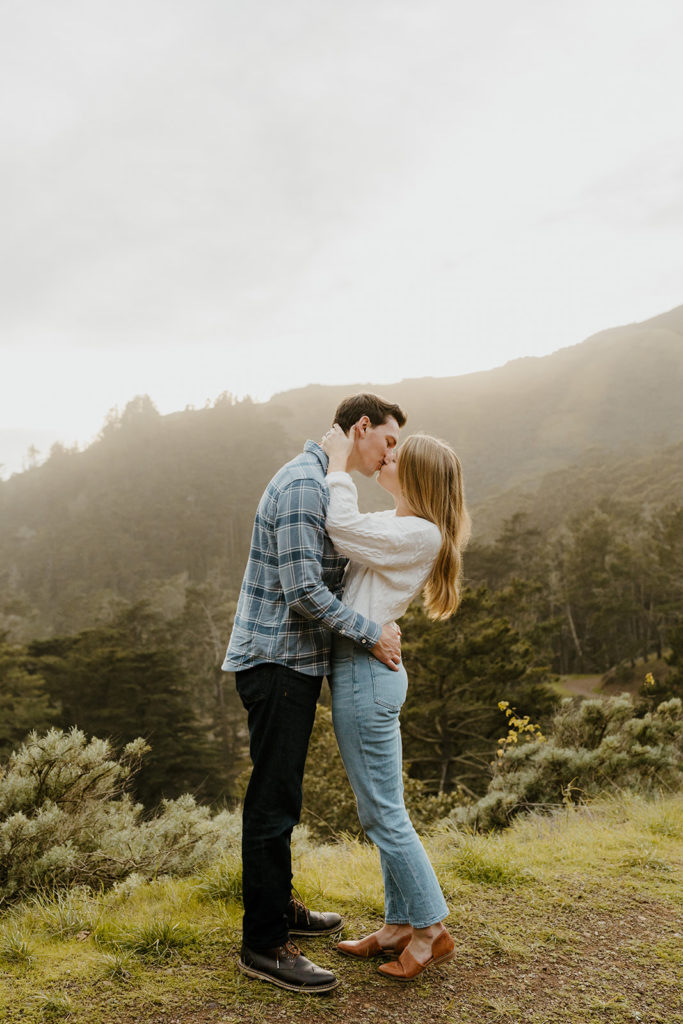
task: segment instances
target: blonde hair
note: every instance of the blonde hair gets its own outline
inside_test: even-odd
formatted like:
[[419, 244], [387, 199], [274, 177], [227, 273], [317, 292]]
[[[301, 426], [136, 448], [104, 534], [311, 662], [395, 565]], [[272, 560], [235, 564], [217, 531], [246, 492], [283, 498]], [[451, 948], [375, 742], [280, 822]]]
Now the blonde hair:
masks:
[[398, 478], [405, 500], [416, 515], [434, 523], [441, 532], [442, 544], [423, 592], [426, 610], [430, 618], [444, 620], [454, 614], [459, 604], [462, 578], [462, 554], [470, 535], [470, 517], [465, 505], [463, 481], [461, 464], [453, 449], [445, 442], [428, 435], [417, 434], [411, 436], [401, 445], [398, 456]]

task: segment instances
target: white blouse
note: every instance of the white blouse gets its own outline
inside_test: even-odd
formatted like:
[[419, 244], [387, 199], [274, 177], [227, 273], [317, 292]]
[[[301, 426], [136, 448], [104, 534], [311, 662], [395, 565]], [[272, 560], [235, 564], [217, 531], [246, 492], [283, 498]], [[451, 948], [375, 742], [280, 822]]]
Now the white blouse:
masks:
[[415, 516], [396, 516], [395, 510], [366, 513], [359, 513], [357, 490], [349, 474], [344, 472], [332, 472], [325, 477], [331, 494], [326, 522], [326, 529], [337, 551], [350, 559], [344, 579], [343, 603], [380, 624], [398, 619], [424, 586], [441, 546], [441, 532], [435, 524]]

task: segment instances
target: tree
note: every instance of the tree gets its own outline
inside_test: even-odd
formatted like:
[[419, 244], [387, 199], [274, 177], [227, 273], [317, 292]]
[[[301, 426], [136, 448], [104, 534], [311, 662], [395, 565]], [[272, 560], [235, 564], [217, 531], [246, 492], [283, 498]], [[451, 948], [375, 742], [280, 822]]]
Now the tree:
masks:
[[182, 665], [191, 682], [193, 707], [202, 726], [216, 752], [216, 773], [213, 783], [217, 795], [233, 799], [236, 779], [247, 763], [246, 749], [247, 741], [242, 704], [237, 694], [232, 673], [225, 673], [221, 668], [233, 620], [236, 603], [226, 597], [223, 573], [214, 569], [202, 583], [185, 586], [183, 610], [170, 625]]
[[[551, 545], [551, 598], [560, 615], [560, 624], [555, 636], [557, 667], [562, 672], [604, 671], [625, 660], [634, 665], [637, 657], [647, 658], [652, 651], [661, 651], [662, 635], [666, 621], [667, 594], [672, 589], [671, 568], [666, 557], [667, 517], [605, 501], [586, 515], [576, 516], [556, 533]], [[683, 561], [673, 568], [673, 576], [681, 580]]]
[[25, 472], [29, 470], [34, 469], [38, 466], [40, 455], [39, 449], [32, 443], [28, 448], [22, 461], [22, 471]]
[[18, 645], [10, 645], [4, 636], [0, 635], [0, 758], [6, 758], [25, 738], [30, 731], [46, 729], [57, 720], [60, 712], [58, 703], [52, 700], [46, 689], [45, 682], [41, 675], [29, 672], [26, 665], [27, 657], [26, 650]]
[[623, 662], [634, 667], [637, 657], [646, 660], [653, 652], [660, 658], [683, 601], [683, 510], [678, 506], [651, 508], [643, 502], [629, 503], [605, 499], [563, 518], [543, 531], [530, 525], [529, 515], [518, 513], [505, 522], [494, 544], [473, 546], [467, 557], [466, 568], [471, 579], [488, 584], [512, 626], [532, 641], [541, 659], [549, 660], [555, 672], [603, 672]]
[[[672, 691], [671, 696], [679, 696], [683, 698], [683, 658], [683, 619], [680, 620], [670, 634], [670, 642], [671, 648], [669, 653], [666, 658], [666, 662], [672, 669], [667, 681], [668, 685]], [[679, 691], [675, 693], [673, 691], [675, 687]]]
[[683, 699], [683, 618], [671, 630], [669, 634], [670, 650], [665, 659], [669, 669], [666, 675], [655, 679], [651, 673], [647, 674], [639, 689], [639, 694], [643, 702], [642, 706], [644, 710], [652, 710], [658, 706], [660, 702], [675, 698]]
[[402, 714], [405, 754], [411, 765], [411, 774], [425, 781], [428, 792], [443, 793], [458, 788], [472, 796], [484, 790], [488, 777], [488, 766], [505, 720], [498, 706], [500, 699], [507, 699], [523, 713], [527, 711], [537, 717], [547, 715], [558, 701], [555, 695], [544, 683], [548, 668], [534, 665], [535, 656], [533, 648], [496, 609], [494, 600], [484, 587], [467, 591], [455, 616], [444, 622], [430, 621], [421, 607], [413, 605], [403, 620], [403, 655], [409, 678], [408, 698]]
[[32, 642], [28, 647], [33, 671], [43, 676], [53, 699], [60, 695], [62, 708], [59, 725], [65, 728], [77, 726], [87, 733], [110, 738], [117, 744], [127, 744], [142, 735], [152, 747], [148, 762], [136, 778], [135, 793], [148, 806], [187, 791], [195, 791], [210, 799], [214, 796], [215, 758], [193, 714], [190, 686], [176, 652], [164, 637], [159, 622], [141, 602], [125, 610], [111, 625], [85, 631], [74, 636]]

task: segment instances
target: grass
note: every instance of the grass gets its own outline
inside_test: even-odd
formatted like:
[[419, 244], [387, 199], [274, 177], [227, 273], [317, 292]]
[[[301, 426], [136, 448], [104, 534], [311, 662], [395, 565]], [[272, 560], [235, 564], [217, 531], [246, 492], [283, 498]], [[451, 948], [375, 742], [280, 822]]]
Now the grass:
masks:
[[180, 952], [201, 945], [200, 931], [192, 925], [166, 917], [147, 919], [128, 925], [104, 923], [94, 933], [95, 942], [101, 947], [110, 948], [120, 952], [128, 952], [157, 963], [179, 956]]
[[[0, 1018], [10, 1024], [35, 1024], [63, 1020], [80, 1024], [232, 1024], [239, 1022], [335, 1021], [464, 1024], [633, 1024], [673, 1024], [683, 1021], [678, 1000], [683, 920], [680, 878], [683, 849], [683, 795], [651, 801], [628, 796], [548, 815], [519, 819], [506, 833], [476, 836], [443, 828], [425, 840], [452, 910], [448, 924], [457, 941], [457, 959], [409, 986], [396, 985], [377, 974], [374, 965], [338, 957], [330, 939], [301, 940], [306, 953], [323, 966], [335, 969], [343, 984], [327, 997], [300, 996], [244, 978], [236, 970], [241, 920], [237, 889], [239, 861], [227, 857], [196, 878], [145, 883], [134, 877], [107, 893], [45, 893], [10, 910], [0, 920]], [[355, 840], [317, 847], [301, 828], [295, 844], [295, 883], [305, 899], [318, 908], [339, 909], [346, 919], [345, 935], [361, 935], [377, 926], [383, 910], [377, 851]]]
[[240, 899], [241, 895], [242, 876], [241, 863], [235, 857], [229, 858], [223, 857], [197, 878], [197, 892], [205, 898], [211, 900], [223, 900], [227, 901]]
[[[572, 674], [558, 676], [550, 684], [560, 697], [591, 696], [596, 696], [600, 693], [603, 683], [603, 676], [592, 674]], [[627, 689], [626, 685], [622, 689]]]
[[40, 1014], [43, 1021], [59, 1021], [72, 1017], [73, 1004], [68, 992], [49, 994], [39, 993], [34, 1000], [36, 1009]]
[[98, 916], [97, 904], [92, 901], [90, 892], [81, 886], [71, 890], [53, 891], [45, 890], [32, 897], [29, 902], [30, 912], [28, 918], [33, 924], [38, 926], [44, 934], [56, 939], [64, 939], [83, 934], [88, 935], [95, 929]]
[[27, 966], [33, 961], [33, 953], [25, 933], [10, 921], [5, 925], [0, 933], [0, 961]]

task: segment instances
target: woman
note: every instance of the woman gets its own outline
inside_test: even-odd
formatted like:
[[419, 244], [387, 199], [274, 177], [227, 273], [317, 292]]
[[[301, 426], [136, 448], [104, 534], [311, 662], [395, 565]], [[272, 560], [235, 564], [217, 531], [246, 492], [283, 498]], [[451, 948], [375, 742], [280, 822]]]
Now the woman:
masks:
[[[453, 958], [454, 942], [442, 923], [449, 912], [432, 867], [404, 806], [399, 712], [407, 692], [407, 676], [402, 665], [394, 672], [350, 640], [337, 637], [334, 644], [331, 681], [334, 728], [344, 764], [357, 800], [359, 819], [366, 833], [379, 848], [385, 889], [385, 922], [381, 929], [362, 939], [340, 942], [337, 948], [348, 956], [365, 957], [396, 953], [399, 959], [379, 966], [380, 973], [400, 981], [410, 981], [429, 967]], [[396, 454], [387, 455], [377, 480], [394, 498], [396, 508], [390, 512], [359, 513], [355, 486], [345, 469], [353, 443], [336, 423], [321, 442], [329, 457], [328, 480], [330, 499], [326, 528], [337, 550], [350, 559], [344, 582], [344, 602], [378, 623], [398, 619], [421, 590], [429, 616], [445, 620], [458, 606], [462, 550], [469, 534], [469, 517], [465, 507], [460, 460], [446, 443], [425, 435], [411, 436]]]

